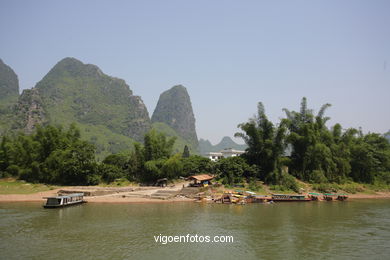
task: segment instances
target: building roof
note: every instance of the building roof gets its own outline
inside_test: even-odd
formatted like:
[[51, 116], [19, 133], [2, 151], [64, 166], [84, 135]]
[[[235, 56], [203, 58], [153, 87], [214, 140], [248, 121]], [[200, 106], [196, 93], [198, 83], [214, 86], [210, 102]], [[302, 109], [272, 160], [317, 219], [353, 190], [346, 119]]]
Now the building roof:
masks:
[[210, 180], [214, 178], [214, 177], [207, 174], [203, 174], [199, 175], [194, 175], [189, 177], [189, 179], [194, 179], [200, 181]]
[[205, 154], [208, 156], [222, 156], [222, 153], [220, 152], [210, 152]]
[[224, 153], [241, 154], [245, 153], [245, 151], [232, 149], [233, 148], [228, 148], [230, 149], [225, 149], [220, 152], [221, 153], [223, 154]]

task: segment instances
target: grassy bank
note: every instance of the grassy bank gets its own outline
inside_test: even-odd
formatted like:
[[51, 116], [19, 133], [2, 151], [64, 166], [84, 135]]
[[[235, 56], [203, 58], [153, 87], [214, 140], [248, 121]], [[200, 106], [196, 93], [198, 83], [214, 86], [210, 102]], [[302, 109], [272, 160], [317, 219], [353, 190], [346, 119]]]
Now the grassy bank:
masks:
[[28, 183], [24, 181], [16, 180], [12, 178], [6, 178], [4, 179], [0, 179], [0, 194], [29, 194], [46, 191], [54, 189], [58, 187], [56, 186], [41, 184]]

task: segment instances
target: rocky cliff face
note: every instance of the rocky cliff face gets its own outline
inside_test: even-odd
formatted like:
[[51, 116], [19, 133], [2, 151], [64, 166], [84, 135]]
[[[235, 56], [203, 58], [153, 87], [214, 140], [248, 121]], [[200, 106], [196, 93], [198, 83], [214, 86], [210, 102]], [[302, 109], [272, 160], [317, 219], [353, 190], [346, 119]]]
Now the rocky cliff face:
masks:
[[151, 129], [151, 124], [148, 111], [140, 96], [129, 96], [130, 106], [134, 108], [131, 114], [129, 115], [131, 119], [128, 123], [128, 127], [124, 134], [131, 137], [136, 140], [139, 141], [143, 141], [143, 136], [144, 138], [145, 133]]
[[47, 122], [46, 113], [44, 109], [42, 100], [37, 89], [33, 88], [34, 89], [28, 89], [23, 91], [16, 106], [15, 113], [16, 116], [12, 126], [13, 129], [19, 129], [23, 130], [27, 133], [31, 133], [37, 125], [42, 125]]
[[157, 105], [154, 111], [152, 118], [152, 123], [158, 122], [165, 123], [177, 132], [179, 136], [183, 138], [195, 147], [198, 147], [198, 141], [195, 126], [195, 119], [190, 98], [187, 91], [185, 87], [179, 85], [171, 88], [171, 89], [166, 91], [161, 94]]
[[50, 71], [35, 87], [41, 97], [43, 105], [50, 123], [68, 124], [72, 122], [77, 122], [81, 124], [97, 126], [103, 126], [115, 133], [127, 136], [139, 141], [143, 140], [143, 136], [150, 128], [150, 120], [147, 110], [140, 97], [134, 95], [124, 80], [108, 76], [101, 71], [97, 66], [89, 64], [84, 64], [79, 60], [72, 58], [65, 58], [56, 64]]

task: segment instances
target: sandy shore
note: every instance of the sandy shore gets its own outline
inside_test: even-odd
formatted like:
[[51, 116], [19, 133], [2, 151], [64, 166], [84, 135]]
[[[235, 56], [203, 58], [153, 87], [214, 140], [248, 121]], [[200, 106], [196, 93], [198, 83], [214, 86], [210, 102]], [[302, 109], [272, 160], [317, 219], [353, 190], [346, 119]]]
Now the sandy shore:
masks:
[[42, 202], [46, 201], [43, 197], [56, 196], [57, 192], [61, 189], [55, 189], [49, 191], [41, 192], [30, 194], [0, 194], [0, 202]]
[[[186, 202], [193, 201], [192, 199], [184, 198], [176, 198], [164, 200], [160, 199], [155, 199], [140, 197], [123, 197], [116, 195], [114, 196], [101, 196], [85, 197], [84, 199], [89, 203], [158, 203], [181, 202]], [[43, 197], [56, 196], [59, 189], [46, 192], [42, 192], [31, 194], [14, 194], [0, 195], [0, 203], [3, 202], [41, 202], [43, 203], [47, 200]]]
[[46, 201], [45, 197], [56, 196], [60, 190], [81, 191], [79, 192], [95, 190], [109, 190], [114, 192], [111, 194], [96, 196], [85, 196], [84, 199], [90, 203], [158, 203], [181, 202], [193, 201], [194, 200], [183, 197], [175, 197], [167, 199], [149, 198], [155, 193], [161, 190], [174, 193], [179, 191], [183, 186], [189, 184], [186, 182], [176, 184], [172, 187], [167, 187], [163, 188], [159, 187], [120, 187], [116, 188], [108, 187], [78, 186], [70, 187], [64, 187], [48, 191], [29, 194], [0, 194], [0, 202], [40, 202], [44, 203]]
[[97, 197], [89, 198], [84, 199], [89, 203], [163, 203], [184, 202], [193, 202], [193, 199], [183, 198], [176, 198], [164, 200], [160, 199], [142, 198], [130, 198], [110, 197], [101, 198]]
[[377, 192], [374, 194], [361, 194], [363, 193], [355, 194], [349, 194], [349, 199], [390, 199], [390, 192]]
[[[156, 191], [159, 188], [150, 188], [144, 190], [132, 192], [119, 192], [114, 194], [99, 196], [95, 196], [85, 197], [85, 200], [90, 203], [161, 203], [184, 202], [190, 202], [194, 199], [182, 198], [173, 198], [164, 200], [162, 199], [157, 199], [149, 198], [148, 196]], [[46, 201], [44, 197], [52, 196], [56, 196], [58, 191], [62, 189], [56, 189], [48, 191], [29, 194], [14, 194], [0, 195], [0, 202], [40, 202], [44, 203]], [[390, 199], [390, 192], [378, 192], [374, 194], [349, 194], [349, 199], [353, 200], [358, 199]], [[169, 189], [172, 190], [179, 189], [179, 187]], [[129, 197], [129, 194], [134, 195]]]

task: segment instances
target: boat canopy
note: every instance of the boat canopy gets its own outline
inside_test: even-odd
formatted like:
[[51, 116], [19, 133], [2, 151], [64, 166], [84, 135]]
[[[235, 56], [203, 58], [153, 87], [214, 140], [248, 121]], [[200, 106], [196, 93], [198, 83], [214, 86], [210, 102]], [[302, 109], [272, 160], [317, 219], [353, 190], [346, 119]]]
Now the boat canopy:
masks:
[[76, 197], [80, 197], [84, 196], [84, 193], [74, 193], [72, 194], [60, 196], [46, 197], [45, 197], [46, 199], [53, 198], [57, 199], [68, 198]]
[[292, 197], [290, 196], [297, 197], [305, 197], [305, 195], [293, 194], [272, 194], [272, 196], [289, 196]]

